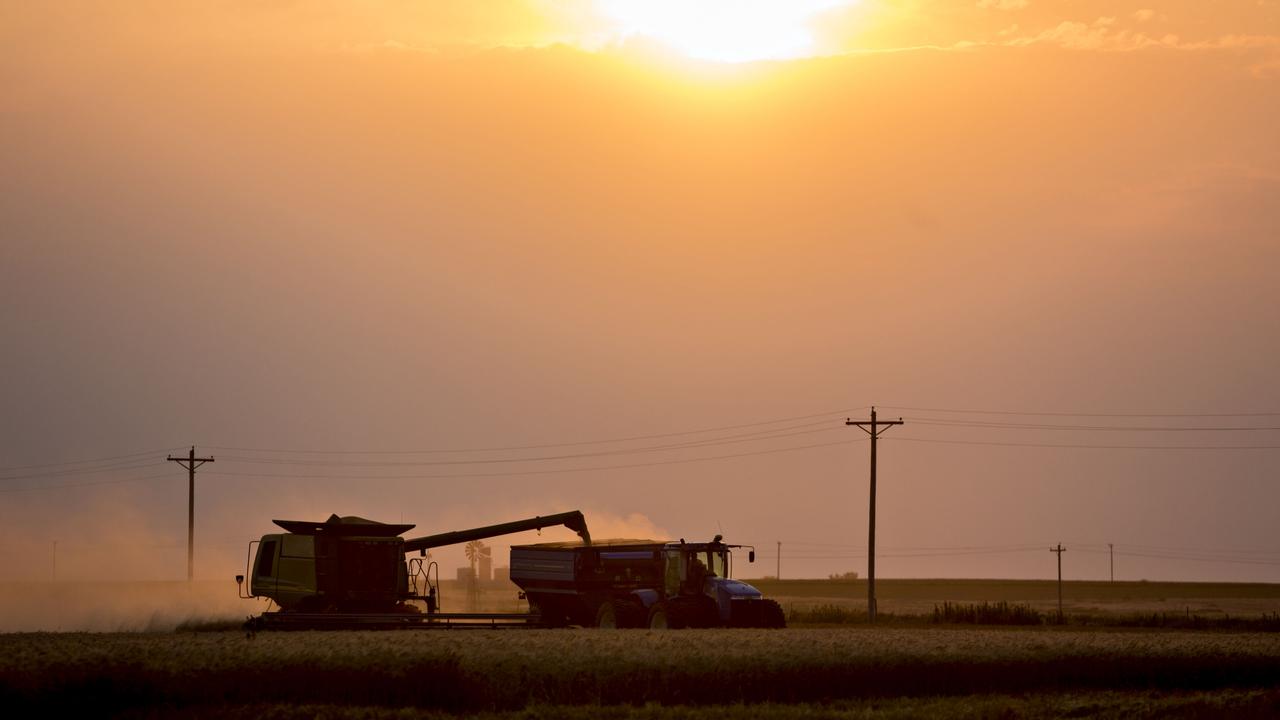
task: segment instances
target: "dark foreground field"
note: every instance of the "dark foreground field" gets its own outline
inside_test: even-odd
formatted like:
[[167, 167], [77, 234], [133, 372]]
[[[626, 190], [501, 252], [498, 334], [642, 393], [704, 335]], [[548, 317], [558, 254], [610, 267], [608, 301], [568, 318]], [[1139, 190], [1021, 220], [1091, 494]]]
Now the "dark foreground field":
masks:
[[773, 631], [732, 630], [675, 632], [564, 630], [260, 634], [250, 640], [238, 632], [162, 634], [21, 634], [0, 636], [0, 706], [17, 713], [231, 714], [246, 717], [394, 717], [409, 713], [515, 714], [520, 717], [758, 717], [1059, 716], [1063, 715], [1274, 716], [1280, 712], [1280, 634], [1027, 629], [838, 628]]

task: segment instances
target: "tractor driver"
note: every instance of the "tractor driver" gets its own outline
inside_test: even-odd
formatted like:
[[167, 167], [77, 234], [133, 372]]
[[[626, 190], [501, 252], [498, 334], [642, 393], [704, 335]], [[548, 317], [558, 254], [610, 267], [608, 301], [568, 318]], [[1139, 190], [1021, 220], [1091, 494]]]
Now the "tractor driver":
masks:
[[691, 590], [695, 592], [701, 592], [705, 577], [708, 573], [707, 567], [697, 555], [691, 555], [688, 571], [688, 584]]

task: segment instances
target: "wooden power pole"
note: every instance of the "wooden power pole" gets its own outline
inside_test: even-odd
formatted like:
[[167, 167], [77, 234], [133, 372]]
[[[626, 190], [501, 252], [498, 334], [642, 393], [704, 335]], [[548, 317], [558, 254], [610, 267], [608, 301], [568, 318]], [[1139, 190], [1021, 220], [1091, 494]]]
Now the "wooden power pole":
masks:
[[1067, 550], [1060, 543], [1055, 547], [1049, 548], [1050, 552], [1057, 553], [1057, 562], [1058, 580], [1057, 584], [1058, 598], [1058, 619], [1060, 624], [1064, 621], [1062, 591], [1062, 553]]
[[1110, 582], [1114, 584], [1114, 546], [1112, 543], [1108, 543], [1110, 558]]
[[168, 456], [167, 461], [177, 462], [188, 471], [189, 479], [188, 548], [187, 579], [190, 583], [193, 579], [194, 553], [194, 493], [196, 469], [207, 462], [214, 462], [214, 457], [202, 458], [197, 458], [195, 454], [195, 448], [193, 444], [187, 457], [178, 457]]
[[781, 558], [781, 541], [777, 541], [776, 573], [776, 579], [781, 580], [780, 564]]
[[846, 425], [857, 426], [869, 434], [871, 443], [870, 456], [869, 540], [868, 545], [868, 610], [869, 622], [874, 623], [876, 619], [875, 572], [876, 471], [877, 442], [880, 435], [891, 426], [904, 424], [901, 418], [895, 421], [878, 421], [874, 405], [871, 409], [871, 417], [869, 421], [855, 421], [847, 418]]

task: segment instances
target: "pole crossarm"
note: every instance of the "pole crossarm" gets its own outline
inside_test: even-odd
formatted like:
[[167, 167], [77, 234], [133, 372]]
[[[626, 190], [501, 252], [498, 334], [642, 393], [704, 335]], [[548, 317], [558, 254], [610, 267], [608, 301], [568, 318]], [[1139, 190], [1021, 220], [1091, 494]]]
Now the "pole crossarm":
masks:
[[886, 426], [882, 429], [878, 429], [874, 431], [868, 427], [873, 425], [873, 421], [856, 421], [846, 418], [846, 426], [856, 426], [863, 430], [873, 437], [878, 437], [883, 434], [885, 430], [889, 429], [889, 426], [899, 425], [903, 425], [904, 421], [900, 418], [895, 421], [875, 420], [874, 426]]

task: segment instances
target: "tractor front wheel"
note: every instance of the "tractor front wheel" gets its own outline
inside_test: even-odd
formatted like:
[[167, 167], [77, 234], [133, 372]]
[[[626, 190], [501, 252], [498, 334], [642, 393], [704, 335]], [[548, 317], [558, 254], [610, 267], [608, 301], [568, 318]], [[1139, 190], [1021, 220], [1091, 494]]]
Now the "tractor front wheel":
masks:
[[767, 599], [763, 601], [762, 614], [762, 626], [765, 628], [775, 629], [786, 628], [786, 623], [785, 614], [779, 603], [771, 599]]

